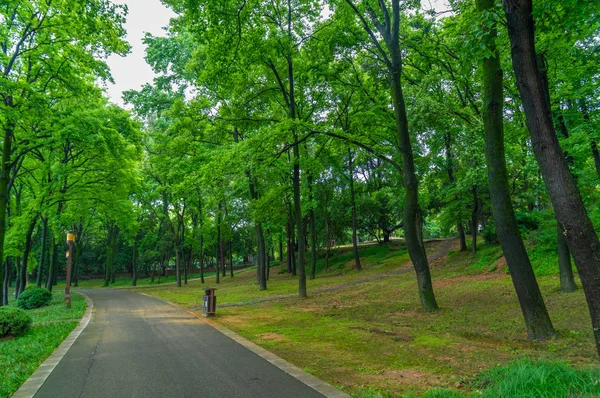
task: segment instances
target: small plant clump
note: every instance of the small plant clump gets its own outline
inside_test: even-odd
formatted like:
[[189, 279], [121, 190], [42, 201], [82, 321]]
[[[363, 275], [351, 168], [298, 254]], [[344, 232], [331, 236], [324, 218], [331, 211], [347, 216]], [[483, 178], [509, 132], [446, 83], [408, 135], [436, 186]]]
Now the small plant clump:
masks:
[[31, 316], [25, 311], [19, 308], [4, 306], [6, 307], [0, 307], [0, 338], [8, 336], [19, 336], [25, 334], [30, 328], [32, 321]]
[[41, 307], [50, 304], [52, 297], [52, 293], [48, 290], [44, 288], [33, 288], [31, 289], [27, 289], [18, 297], [17, 302], [17, 306], [22, 309], [32, 309]]

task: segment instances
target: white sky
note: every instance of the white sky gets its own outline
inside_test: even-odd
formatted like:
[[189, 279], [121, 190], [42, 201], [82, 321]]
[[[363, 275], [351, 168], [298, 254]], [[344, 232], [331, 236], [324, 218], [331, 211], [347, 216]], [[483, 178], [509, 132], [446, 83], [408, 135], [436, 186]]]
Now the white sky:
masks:
[[[175, 14], [158, 0], [113, 0], [113, 3], [126, 4], [129, 10], [125, 27], [127, 31], [127, 40], [132, 46], [132, 50], [126, 57], [112, 56], [108, 58], [107, 62], [110, 68], [115, 84], [107, 84], [107, 91], [110, 101], [123, 106], [122, 93], [127, 90], [138, 90], [146, 83], [150, 83], [155, 76], [149, 65], [144, 61], [145, 47], [142, 40], [147, 31], [155, 36], [162, 36], [166, 33], [162, 28], [168, 25], [169, 21]], [[438, 10], [444, 10], [450, 8], [446, 0], [422, 0], [422, 8], [427, 9], [434, 8]]]
[[125, 57], [114, 55], [108, 58], [107, 62], [110, 68], [115, 84], [107, 84], [107, 91], [110, 101], [123, 106], [122, 92], [128, 90], [139, 90], [144, 83], [152, 82], [154, 75], [149, 65], [144, 61], [145, 51], [145, 45], [141, 42], [146, 32], [150, 33], [155, 36], [162, 36], [166, 34], [162, 28], [168, 25], [170, 18], [176, 15], [158, 0], [112, 0], [117, 4], [127, 4], [129, 11], [125, 27], [127, 31], [127, 40], [132, 47], [132, 51]]

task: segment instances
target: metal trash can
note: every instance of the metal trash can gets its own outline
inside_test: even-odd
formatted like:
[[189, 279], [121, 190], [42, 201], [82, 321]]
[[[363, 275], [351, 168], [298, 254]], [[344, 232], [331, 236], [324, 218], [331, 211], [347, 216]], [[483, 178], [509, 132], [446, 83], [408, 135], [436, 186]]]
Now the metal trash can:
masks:
[[216, 301], [215, 288], [205, 288], [205, 294], [203, 295], [202, 306], [202, 314], [206, 317], [215, 315], [216, 311]]

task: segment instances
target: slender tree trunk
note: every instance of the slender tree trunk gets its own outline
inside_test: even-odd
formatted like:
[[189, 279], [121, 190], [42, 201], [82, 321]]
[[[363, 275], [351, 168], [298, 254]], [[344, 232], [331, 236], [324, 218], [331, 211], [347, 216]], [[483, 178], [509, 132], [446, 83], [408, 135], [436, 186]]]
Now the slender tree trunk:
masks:
[[37, 216], [35, 216], [30, 223], [26, 236], [25, 246], [23, 255], [23, 259], [20, 270], [20, 284], [15, 291], [15, 297], [17, 298], [24, 290], [26, 286], [27, 282], [27, 274], [28, 260], [31, 250], [33, 233], [37, 224]]
[[404, 229], [407, 248], [417, 276], [418, 289], [422, 307], [427, 311], [434, 311], [438, 308], [433, 289], [428, 261], [425, 249], [422, 242], [421, 217], [418, 194], [418, 181], [416, 176], [413, 152], [401, 82], [401, 74], [402, 66], [400, 48], [396, 38], [393, 38], [394, 43], [388, 46], [392, 57], [389, 76], [395, 113], [398, 141], [402, 155], [402, 162], [404, 174], [405, 194], [404, 217]]
[[283, 263], [283, 239], [281, 235], [279, 237], [279, 259], [280, 263]]
[[[482, 64], [483, 76], [483, 116], [485, 136], [485, 151], [492, 208], [498, 236], [511, 274], [512, 279], [524, 317], [529, 339], [545, 340], [556, 336], [540, 291], [517, 225], [509, 192], [509, 186], [505, 160], [503, 120], [503, 104], [504, 100], [502, 71], [498, 51], [495, 44], [497, 33], [495, 25], [488, 32], [484, 37], [485, 44], [493, 55], [484, 59]], [[478, 12], [482, 14], [492, 12], [494, 5], [494, 0], [476, 0]]]
[[600, 354], [600, 242], [589, 217], [577, 186], [564, 157], [554, 130], [550, 105], [543, 91], [543, 80], [537, 64], [534, 34], [534, 24], [531, 0], [512, 0], [504, 2], [511, 48], [511, 54], [519, 92], [522, 100], [533, 149], [550, 196], [560, 228], [565, 236], [576, 265], [589, 308], [598, 353]]
[[[4, 130], [4, 135], [2, 145], [2, 163], [0, 167], [0, 286], [4, 286], [4, 261], [5, 257], [4, 250], [7, 224], [6, 219], [7, 207], [10, 201], [9, 183], [11, 166], [11, 154], [14, 135], [14, 122], [9, 121], [7, 126]], [[13, 107], [12, 97], [8, 96], [5, 100], [6, 106]], [[4, 303], [0, 303], [1, 305], [5, 305]]]
[[265, 248], [265, 243], [263, 229], [261, 223], [256, 223], [257, 247], [257, 264], [259, 288], [261, 291], [267, 289], [266, 264], [266, 258], [267, 254]]
[[132, 259], [132, 286], [136, 286], [137, 284], [137, 236], [134, 240], [133, 244]]
[[215, 261], [216, 259], [216, 283], [219, 284], [220, 282], [220, 271], [221, 251], [221, 218], [220, 205], [219, 208], [217, 220], [217, 239], [216, 256]]
[[114, 247], [113, 243], [114, 227], [109, 225], [108, 229], [107, 246], [107, 254], [105, 270], [105, 276], [104, 283], [103, 287], [108, 287], [111, 281], [113, 262]]
[[286, 224], [287, 247], [287, 264], [288, 274], [292, 274], [293, 270], [292, 262], [293, 262], [294, 251], [293, 249], [292, 230], [291, 223], [288, 221]]
[[234, 277], [233, 262], [233, 250], [232, 241], [230, 241], [229, 244], [229, 254], [230, 272], [230, 277]]
[[479, 203], [477, 191], [477, 185], [472, 186], [473, 199], [472, 218], [471, 222], [472, 236], [472, 253], [475, 254], [477, 253], [477, 245], [478, 223], [478, 217]]
[[560, 288], [562, 292], [573, 292], [577, 290], [574, 278], [571, 262], [571, 257], [567, 242], [561, 228], [557, 224], [557, 247], [559, 267], [560, 277]]
[[53, 237], [52, 236], [51, 249], [51, 258], [50, 265], [46, 281], [46, 285], [45, 287], [51, 292], [54, 284], [54, 276], [56, 271], [57, 263], [57, 257], [55, 254], [56, 250], [57, 250], [55, 238]]
[[11, 272], [12, 274], [11, 265], [11, 259], [12, 258], [8, 257], [5, 262], [4, 267], [4, 271], [2, 289], [2, 298], [1, 302], [3, 306], [8, 305], [8, 299], [9, 295], [8, 292], [10, 287], [11, 281]]
[[[316, 243], [317, 239], [316, 233], [315, 220], [314, 210], [311, 204], [311, 208], [309, 210], [309, 223], [311, 242], [311, 259], [310, 278], [311, 280], [315, 279], [316, 275], [317, 255], [317, 247]], [[310, 195], [309, 199], [312, 204], [313, 198], [313, 180], [312, 173], [308, 173], [309, 195]]]
[[350, 149], [348, 149], [348, 154], [349, 182], [351, 198], [352, 225], [352, 240], [354, 257], [355, 263], [355, 267], [358, 271], [362, 270], [359, 253], [358, 246], [357, 230], [356, 209], [355, 195], [354, 184], [354, 170], [352, 157], [352, 153]]
[[467, 247], [465, 231], [462, 222], [458, 222], [457, 225], [458, 235], [459, 233], [460, 251], [462, 252], [467, 251]]
[[42, 238], [40, 256], [38, 268], [37, 281], [36, 285], [39, 289], [42, 285], [43, 276], [45, 268], [46, 253], [47, 249], [48, 219], [43, 217], [42, 222]]

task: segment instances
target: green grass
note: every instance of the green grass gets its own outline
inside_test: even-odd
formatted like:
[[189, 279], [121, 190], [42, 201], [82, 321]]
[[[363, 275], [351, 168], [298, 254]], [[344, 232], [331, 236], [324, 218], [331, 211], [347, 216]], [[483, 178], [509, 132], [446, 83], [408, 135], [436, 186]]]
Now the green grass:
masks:
[[504, 397], [521, 398], [592, 397], [600, 397], [600, 369], [594, 368], [575, 369], [563, 362], [549, 361], [533, 361], [524, 359], [507, 365], [493, 368], [484, 372], [477, 380], [477, 384], [483, 391], [481, 397], [486, 398], [500, 398]]
[[[0, 342], [0, 397], [7, 397], [16, 391], [19, 387], [58, 346], [76, 326], [83, 315], [87, 306], [85, 299], [79, 294], [72, 294], [72, 309], [67, 309], [64, 304], [64, 295], [62, 291], [54, 290], [53, 299], [49, 306], [27, 311], [32, 317], [34, 323], [29, 331], [23, 336], [12, 339], [6, 339]], [[8, 305], [15, 305], [13, 297]]]

